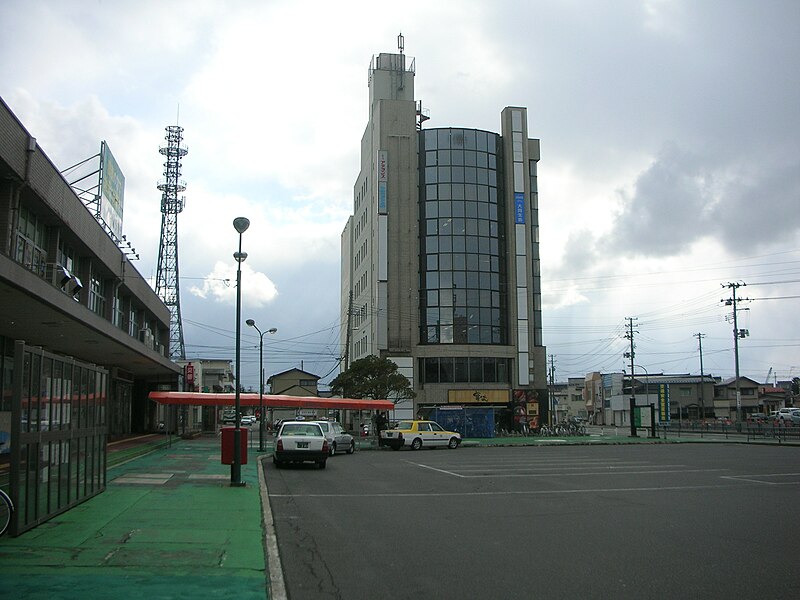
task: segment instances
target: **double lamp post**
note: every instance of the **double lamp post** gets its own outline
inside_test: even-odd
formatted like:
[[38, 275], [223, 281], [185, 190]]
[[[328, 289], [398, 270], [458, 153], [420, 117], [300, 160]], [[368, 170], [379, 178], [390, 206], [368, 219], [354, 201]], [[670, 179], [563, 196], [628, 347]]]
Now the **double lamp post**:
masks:
[[[234, 446], [231, 467], [231, 486], [240, 487], [245, 485], [241, 478], [241, 466], [242, 462], [241, 445], [241, 404], [240, 400], [241, 382], [240, 374], [241, 360], [241, 264], [247, 258], [248, 254], [242, 251], [242, 234], [249, 228], [250, 220], [244, 217], [239, 217], [233, 220], [233, 225], [239, 236], [238, 251], [233, 255], [237, 263], [236, 288], [237, 292], [236, 297], [235, 370], [235, 413], [236, 417], [233, 441]], [[277, 332], [277, 328], [271, 328], [263, 332], [257, 327], [254, 319], [247, 319], [247, 325], [255, 328], [260, 333], [260, 358], [259, 362], [260, 372], [259, 402], [260, 404], [259, 451], [264, 451], [264, 438], [263, 373], [263, 337], [265, 333], [273, 334]]]
[[260, 334], [259, 355], [259, 368], [260, 372], [259, 389], [259, 451], [264, 453], [265, 449], [264, 443], [265, 427], [265, 412], [263, 400], [264, 382], [263, 353], [263, 340], [265, 333], [273, 334], [277, 332], [277, 328], [271, 328], [262, 332], [257, 325], [254, 319], [248, 319], [246, 322], [247, 325], [254, 328]]

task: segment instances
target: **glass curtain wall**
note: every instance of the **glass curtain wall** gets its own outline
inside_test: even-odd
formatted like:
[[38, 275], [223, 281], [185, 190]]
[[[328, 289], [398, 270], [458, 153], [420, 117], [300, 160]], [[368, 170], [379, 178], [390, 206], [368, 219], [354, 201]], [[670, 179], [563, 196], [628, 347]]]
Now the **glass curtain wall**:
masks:
[[504, 247], [499, 241], [505, 237], [503, 218], [502, 163], [500, 137], [496, 134], [481, 130], [445, 128], [424, 130], [420, 134], [420, 331], [420, 344], [507, 344], [505, 294], [501, 293], [505, 282]]

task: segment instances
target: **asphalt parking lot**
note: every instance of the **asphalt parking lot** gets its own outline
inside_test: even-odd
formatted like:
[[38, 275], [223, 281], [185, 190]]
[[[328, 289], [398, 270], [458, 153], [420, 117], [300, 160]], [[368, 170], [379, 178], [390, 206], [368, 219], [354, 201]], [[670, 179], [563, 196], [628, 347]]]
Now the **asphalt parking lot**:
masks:
[[792, 598], [800, 596], [796, 565], [800, 542], [800, 448], [727, 444], [657, 444], [649, 445], [461, 448], [457, 450], [365, 451], [331, 458], [325, 471], [309, 465], [278, 470], [267, 460], [264, 468], [288, 598], [607, 598], [726, 598], [730, 596]]

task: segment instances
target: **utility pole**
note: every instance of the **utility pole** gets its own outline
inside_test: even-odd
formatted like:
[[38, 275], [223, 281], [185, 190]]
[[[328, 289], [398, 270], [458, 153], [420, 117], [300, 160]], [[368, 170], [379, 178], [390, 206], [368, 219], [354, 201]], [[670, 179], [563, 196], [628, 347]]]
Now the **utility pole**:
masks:
[[344, 358], [344, 372], [349, 368], [349, 352], [350, 346], [352, 325], [351, 321], [352, 315], [352, 291], [349, 292], [347, 315], [347, 324], [345, 349]]
[[634, 321], [638, 320], [638, 317], [627, 317], [628, 325], [628, 331], [624, 336], [630, 341], [630, 351], [623, 354], [626, 358], [630, 358], [630, 364], [631, 374], [630, 378], [631, 392], [629, 407], [630, 417], [630, 423], [631, 437], [637, 437], [636, 427], [634, 417], [636, 403], [635, 394], [635, 383], [634, 379], [635, 371], [634, 359], [635, 355], [634, 348], [635, 350], [634, 335], [636, 331], [634, 328]]
[[554, 355], [550, 354], [549, 384], [550, 383], [548, 411], [548, 425], [554, 425], [555, 421], [553, 418], [553, 414], [556, 405], [555, 398], [555, 390], [554, 386], [555, 382], [555, 370]]
[[750, 299], [744, 298], [737, 299], [736, 294], [736, 290], [740, 287], [746, 286], [745, 282], [737, 282], [733, 283], [721, 284], [731, 290], [731, 298], [720, 300], [727, 306], [733, 306], [733, 333], [734, 339], [735, 371], [736, 409], [737, 421], [741, 421], [742, 414], [740, 380], [739, 353], [739, 339], [746, 337], [750, 332], [746, 329], [739, 330], [737, 316], [737, 301], [747, 301]]
[[700, 391], [701, 421], [705, 420], [704, 395], [704, 375], [703, 362], [702, 343], [702, 339], [706, 335], [702, 333], [697, 333], [693, 336], [698, 338], [699, 347], [700, 369], [701, 380], [700, 381]]

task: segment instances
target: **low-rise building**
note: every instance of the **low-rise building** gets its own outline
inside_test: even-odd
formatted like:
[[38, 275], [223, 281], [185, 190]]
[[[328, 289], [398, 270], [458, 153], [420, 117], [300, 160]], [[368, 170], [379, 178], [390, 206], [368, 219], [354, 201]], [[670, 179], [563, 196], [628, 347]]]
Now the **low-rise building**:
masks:
[[[297, 368], [293, 368], [270, 376], [267, 380], [271, 394], [305, 397], [319, 397], [318, 384], [320, 377]], [[272, 410], [272, 420], [292, 418], [298, 415], [306, 417], [325, 417], [329, 415], [317, 415], [317, 409], [281, 409], [277, 408]]]
[[[105, 489], [105, 455], [108, 439], [158, 429], [157, 407], [147, 399], [149, 391], [177, 389], [181, 368], [168, 358], [170, 311], [131, 262], [133, 256], [120, 245], [122, 221], [122, 185], [115, 185], [111, 191], [98, 184], [94, 210], [90, 210], [6, 103], [0, 98], [0, 347], [0, 437], [9, 441], [10, 455], [10, 489], [18, 507], [18, 533]], [[74, 494], [61, 493], [45, 507], [38, 499], [37, 485], [45, 496], [62, 487], [69, 473], [81, 473], [87, 482], [75, 487]], [[106, 166], [116, 163], [104, 143], [98, 156], [106, 155]], [[104, 182], [118, 182], [110, 170]], [[24, 481], [29, 486], [26, 494], [19, 495]], [[110, 214], [119, 221], [109, 227]]]

